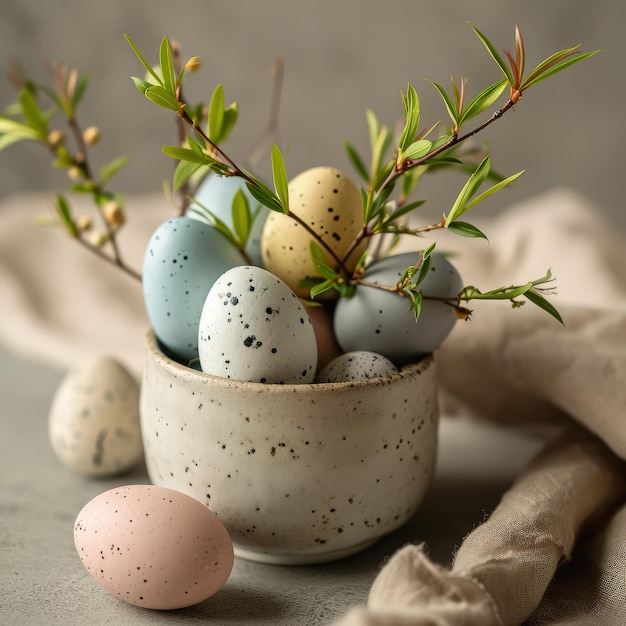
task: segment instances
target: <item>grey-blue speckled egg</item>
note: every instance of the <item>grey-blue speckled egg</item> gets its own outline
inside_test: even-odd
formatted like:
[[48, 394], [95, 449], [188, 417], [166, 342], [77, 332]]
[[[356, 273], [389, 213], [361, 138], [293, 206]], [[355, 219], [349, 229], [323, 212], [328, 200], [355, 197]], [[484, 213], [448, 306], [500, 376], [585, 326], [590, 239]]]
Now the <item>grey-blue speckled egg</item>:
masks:
[[329, 383], [368, 380], [380, 377], [388, 377], [398, 372], [398, 368], [385, 356], [369, 351], [353, 351], [341, 355], [335, 358], [321, 370], [316, 379], [317, 383]]
[[[368, 350], [384, 355], [399, 367], [435, 350], [447, 336], [455, 325], [457, 318], [453, 307], [443, 302], [426, 298], [426, 296], [455, 299], [463, 288], [463, 282], [454, 266], [443, 256], [435, 253], [432, 257], [432, 266], [429, 274], [421, 285], [424, 297], [420, 319], [416, 322], [413, 312], [408, 311], [410, 303], [408, 299], [392, 292], [365, 285], [358, 285], [352, 298], [340, 298], [334, 314], [334, 327], [337, 340], [343, 351]], [[372, 283], [394, 287], [407, 267], [416, 264], [417, 253], [411, 252], [391, 256], [372, 264], [363, 275], [363, 279]]]
[[198, 356], [197, 345], [199, 319], [206, 296], [214, 282], [223, 272], [235, 266], [245, 264], [244, 258], [237, 249], [210, 225], [187, 217], [177, 217], [160, 224], [149, 241], [144, 258], [143, 271], [143, 292], [145, 307], [154, 332], [165, 349], [175, 358], [184, 364]]
[[203, 308], [199, 330], [199, 354], [202, 370], [213, 375], [242, 381], [285, 384], [313, 382], [317, 364], [317, 344], [314, 330], [307, 312], [293, 291], [280, 279], [266, 270], [252, 266], [242, 266], [231, 269], [218, 278], [208, 294]]
[[[255, 219], [245, 249], [251, 261], [254, 265], [262, 266], [261, 245], [261, 236], [263, 228], [269, 209], [260, 204], [249, 192], [242, 178], [233, 176], [220, 176], [211, 172], [200, 186], [195, 196], [196, 203], [192, 203], [190, 208], [202, 210], [198, 204], [208, 209], [231, 229], [233, 229], [232, 202], [237, 191], [241, 190], [246, 198], [252, 215], [258, 210], [258, 214]], [[206, 222], [205, 217], [200, 213], [190, 210], [188, 216]]]

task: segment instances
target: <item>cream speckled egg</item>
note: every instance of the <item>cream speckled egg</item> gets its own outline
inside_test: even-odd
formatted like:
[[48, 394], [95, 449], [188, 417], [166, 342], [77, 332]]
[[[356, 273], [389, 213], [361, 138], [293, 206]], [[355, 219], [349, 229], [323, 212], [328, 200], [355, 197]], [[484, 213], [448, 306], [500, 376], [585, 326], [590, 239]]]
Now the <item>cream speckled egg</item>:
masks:
[[231, 269], [218, 278], [208, 294], [201, 315], [198, 339], [199, 356], [202, 370], [213, 375], [241, 381], [286, 384], [311, 383], [314, 379], [317, 363], [317, 346], [315, 333], [310, 319], [296, 295], [284, 282], [266, 270], [253, 266], [240, 266]]
[[67, 374], [57, 389], [50, 407], [48, 422], [50, 442], [57, 457], [68, 467], [78, 473], [93, 476], [109, 476], [119, 474], [132, 468], [144, 457], [139, 420], [139, 384], [121, 363], [109, 357], [101, 357], [93, 360]]
[[373, 379], [380, 377], [387, 377], [397, 373], [398, 369], [389, 359], [382, 355], [369, 351], [353, 351], [338, 356], [324, 367], [318, 375], [317, 382], [324, 383], [331, 383]]
[[91, 576], [109, 592], [128, 603], [146, 608], [166, 610], [187, 607], [205, 600], [222, 588], [231, 573], [234, 559], [232, 542], [224, 525], [214, 513], [199, 501], [177, 490], [151, 485], [130, 485], [109, 490], [97, 496], [85, 505], [76, 518], [74, 529], [74, 541], [79, 557]]
[[[339, 170], [331, 167], [317, 167], [304, 171], [289, 182], [289, 196], [290, 210], [301, 219], [328, 244], [341, 260], [362, 226], [362, 204], [361, 193], [348, 177]], [[320, 276], [310, 254], [310, 242], [314, 239], [303, 226], [284, 214], [270, 211], [264, 227], [261, 240], [261, 249], [265, 268], [284, 280], [299, 297], [310, 298], [310, 287], [301, 287], [300, 282], [305, 279]], [[346, 268], [351, 272], [367, 245], [364, 240], [345, 262]], [[338, 264], [328, 251], [324, 250], [325, 264], [338, 271]], [[338, 294], [332, 289], [321, 297], [333, 297]]]

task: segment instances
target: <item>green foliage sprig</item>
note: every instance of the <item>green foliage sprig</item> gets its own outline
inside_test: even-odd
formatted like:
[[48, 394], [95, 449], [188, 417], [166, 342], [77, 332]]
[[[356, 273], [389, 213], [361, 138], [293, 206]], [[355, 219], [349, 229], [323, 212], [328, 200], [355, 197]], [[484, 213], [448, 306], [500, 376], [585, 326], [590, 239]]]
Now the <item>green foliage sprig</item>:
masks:
[[[480, 192], [483, 182], [493, 177], [490, 155], [486, 155], [471, 172], [447, 214], [438, 223], [408, 228], [405, 221], [424, 201], [408, 201], [424, 173], [445, 167], [456, 167], [468, 171], [459, 146], [500, 119], [518, 103], [526, 90], [543, 80], [593, 55], [598, 51], [578, 52], [576, 47], [553, 53], [525, 76], [525, 46], [519, 27], [515, 31], [515, 53], [505, 52], [503, 57], [481, 32], [473, 27], [476, 34], [503, 73], [504, 78], [488, 86], [468, 102], [465, 78], [457, 85], [453, 79], [451, 93], [438, 84], [432, 83], [441, 97], [452, 124], [444, 134], [431, 138], [439, 123], [421, 131], [421, 107], [417, 92], [411, 83], [402, 94], [404, 125], [396, 142], [390, 129], [380, 125], [374, 113], [366, 111], [370, 139], [371, 155], [370, 168], [351, 143], [345, 144], [348, 157], [367, 186], [362, 188], [363, 224], [342, 258], [289, 207], [286, 170], [283, 155], [274, 143], [272, 150], [273, 189], [235, 163], [218, 145], [219, 130], [225, 116], [216, 115], [213, 129], [204, 130], [188, 112], [189, 107], [181, 96], [183, 73], [174, 74], [168, 41], [164, 36], [160, 48], [160, 76], [153, 70], [130, 37], [126, 38], [149, 74], [149, 80], [133, 79], [139, 90], [152, 102], [175, 112], [190, 128], [192, 136], [186, 135], [186, 146], [165, 146], [163, 152], [180, 161], [174, 185], [180, 184], [188, 172], [197, 167], [206, 167], [220, 175], [242, 177], [253, 197], [271, 210], [283, 213], [303, 226], [313, 236], [312, 255], [321, 277], [310, 281], [312, 298], [330, 289], [337, 289], [342, 296], [350, 296], [355, 285], [368, 285], [362, 278], [368, 258], [364, 255], [353, 273], [347, 270], [346, 261], [364, 239], [386, 234], [396, 237], [404, 235], [421, 236], [430, 231], [445, 229], [463, 236], [487, 238], [474, 224], [459, 219], [487, 198], [517, 180], [522, 171], [505, 178], [495, 177], [496, 183]], [[482, 292], [473, 286], [465, 288], [455, 301], [448, 301], [462, 318], [472, 313], [460, 303], [480, 299], [507, 299], [515, 308], [524, 303], [520, 296], [540, 307], [561, 322], [557, 309], [541, 294], [552, 290], [543, 286], [553, 279], [549, 271], [545, 276], [526, 283]], [[390, 290], [410, 299], [410, 308], [418, 318], [424, 296], [419, 286], [427, 272], [435, 244], [431, 244], [420, 256], [419, 262], [406, 270], [401, 281], [394, 286], [370, 285], [375, 288]], [[509, 94], [504, 103], [484, 121], [465, 133], [460, 132], [468, 123], [495, 105], [508, 86]], [[337, 267], [331, 268], [323, 260], [322, 248], [330, 254]], [[403, 180], [398, 200], [391, 200], [397, 180]]]
[[[140, 275], [124, 261], [115, 236], [125, 221], [123, 198], [111, 192], [107, 187], [112, 177], [125, 167], [128, 161], [127, 157], [120, 157], [94, 171], [89, 158], [90, 149], [100, 141], [101, 131], [94, 125], [83, 130], [77, 119], [77, 110], [89, 85], [89, 76], [65, 65], [53, 65], [51, 86], [40, 84], [29, 79], [18, 65], [13, 67], [10, 77], [18, 95], [17, 102], [10, 106], [5, 115], [0, 115], [0, 150], [21, 141], [34, 141], [45, 147], [53, 156], [53, 168], [65, 170], [70, 180], [70, 192], [90, 195], [101, 222], [101, 229], [94, 229], [90, 216], [75, 214], [67, 197], [59, 193], [54, 200], [54, 219], [52, 223], [62, 225], [71, 237], [97, 255], [119, 267], [136, 279], [140, 279]], [[74, 142], [71, 147], [67, 132], [62, 130], [63, 122]], [[46, 224], [50, 220], [39, 220]], [[58, 124], [58, 118], [65, 118]]]

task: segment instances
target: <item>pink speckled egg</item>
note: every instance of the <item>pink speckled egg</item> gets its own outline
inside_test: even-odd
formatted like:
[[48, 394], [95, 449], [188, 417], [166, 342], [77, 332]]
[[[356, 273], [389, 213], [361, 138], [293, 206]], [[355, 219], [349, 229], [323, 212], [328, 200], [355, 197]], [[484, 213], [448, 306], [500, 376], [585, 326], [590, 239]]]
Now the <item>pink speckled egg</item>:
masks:
[[234, 559], [232, 542], [224, 525], [212, 511], [192, 497], [173, 489], [149, 485], [131, 485], [112, 489], [99, 495], [86, 504], [77, 517], [74, 527], [74, 539], [76, 548], [83, 564], [94, 579], [115, 596], [131, 604], [152, 609], [173, 609], [191, 606], [208, 598], [222, 588], [231, 573]]

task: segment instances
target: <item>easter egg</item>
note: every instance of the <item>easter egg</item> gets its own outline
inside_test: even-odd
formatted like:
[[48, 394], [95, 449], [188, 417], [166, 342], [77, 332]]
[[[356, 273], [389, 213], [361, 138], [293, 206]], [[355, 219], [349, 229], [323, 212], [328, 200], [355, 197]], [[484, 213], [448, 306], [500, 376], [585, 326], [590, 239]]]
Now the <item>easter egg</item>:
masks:
[[191, 205], [188, 213], [189, 217], [210, 223], [210, 219], [202, 209], [207, 209], [220, 220], [232, 231], [234, 230], [233, 207], [233, 200], [238, 191], [242, 192], [247, 202], [250, 213], [254, 219], [246, 245], [245, 250], [251, 262], [255, 265], [262, 265], [261, 246], [261, 234], [269, 210], [258, 202], [249, 192], [243, 179], [236, 176], [220, 176], [211, 172], [202, 183], [194, 197], [195, 201]]
[[[348, 177], [339, 170], [331, 167], [317, 167], [305, 171], [293, 178], [288, 184], [290, 211], [306, 224], [332, 251], [322, 248], [324, 264], [338, 272], [339, 266], [337, 259], [343, 260], [346, 270], [352, 271], [366, 247], [365, 240], [344, 260], [346, 254], [362, 225], [362, 204], [361, 193]], [[310, 298], [310, 286], [302, 286], [300, 281], [321, 276], [311, 256], [310, 244], [315, 238], [303, 226], [289, 216], [271, 211], [266, 220], [261, 239], [261, 248], [264, 267], [286, 282], [297, 295], [304, 298]], [[325, 293], [323, 297], [336, 297], [337, 292], [332, 290]]]
[[149, 241], [144, 258], [142, 283], [145, 307], [152, 327], [163, 348], [184, 365], [198, 356], [197, 341], [199, 320], [206, 296], [214, 282], [223, 272], [235, 266], [244, 264], [245, 260], [238, 250], [223, 236], [211, 226], [200, 221], [186, 217], [178, 217], [166, 221], [157, 228]]
[[380, 377], [388, 377], [398, 372], [397, 367], [387, 358], [379, 354], [368, 351], [354, 351], [340, 355], [327, 364], [319, 373], [316, 379], [317, 383], [329, 383], [353, 381], [368, 380]]
[[202, 370], [213, 375], [242, 381], [285, 384], [306, 383], [313, 382], [317, 364], [317, 347], [315, 333], [309, 317], [297, 296], [284, 282], [266, 270], [255, 266], [239, 266], [226, 272], [216, 280], [206, 298], [199, 325], [199, 354]]
[[140, 607], [164, 610], [188, 607], [207, 599], [221, 589], [230, 575], [234, 560], [233, 546], [227, 530], [217, 516], [203, 504], [188, 495], [172, 489], [150, 485], [129, 485], [115, 488], [98, 495], [86, 504], [79, 513], [74, 524], [74, 543], [81, 561], [91, 576], [103, 587], [119, 599]]
[[78, 473], [89, 476], [111, 476], [123, 473], [137, 465], [144, 458], [139, 418], [139, 384], [121, 363], [109, 357], [103, 357], [92, 360], [68, 373], [58, 387], [51, 402], [48, 419], [48, 431], [52, 449], [65, 466]]
[[[335, 335], [343, 351], [368, 350], [384, 355], [398, 366], [411, 362], [435, 350], [449, 334], [457, 320], [454, 308], [441, 299], [454, 303], [457, 296], [463, 288], [463, 281], [454, 267], [443, 255], [433, 254], [430, 272], [420, 286], [424, 297], [420, 316], [416, 322], [413, 311], [409, 311], [410, 301], [394, 292], [362, 284], [357, 285], [353, 297], [341, 298], [337, 303], [334, 315]], [[411, 252], [390, 256], [374, 263], [363, 273], [363, 280], [375, 284], [392, 287], [396, 285], [406, 268], [416, 263], [417, 253]]]

